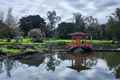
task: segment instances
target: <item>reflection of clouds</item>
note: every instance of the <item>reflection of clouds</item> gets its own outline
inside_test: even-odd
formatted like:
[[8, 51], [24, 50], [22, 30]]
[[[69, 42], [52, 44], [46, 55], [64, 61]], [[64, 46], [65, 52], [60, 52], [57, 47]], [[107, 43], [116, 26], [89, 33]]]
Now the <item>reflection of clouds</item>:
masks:
[[96, 61], [98, 62], [95, 66], [95, 67], [104, 69], [108, 70], [107, 62], [105, 60], [99, 59]]
[[[113, 76], [108, 69], [107, 71], [106, 69], [107, 65], [105, 64], [107, 63], [102, 60], [98, 60], [98, 62], [97, 67], [93, 67], [92, 69], [88, 70], [84, 70], [80, 72], [78, 72], [69, 68], [67, 68], [65, 67], [71, 65], [71, 62], [67, 60], [65, 61], [64, 61], [58, 66], [57, 66], [55, 71], [53, 72], [54, 71], [49, 71], [49, 72], [44, 68], [46, 68], [46, 64], [42, 64], [38, 66], [39, 67], [24, 65], [26, 64], [17, 63], [17, 67], [14, 67], [11, 72], [12, 74], [11, 73], [12, 77], [11, 78], [7, 78], [5, 73], [0, 74], [0, 80], [115, 80], [114, 74]], [[101, 63], [101, 67], [100, 65]]]

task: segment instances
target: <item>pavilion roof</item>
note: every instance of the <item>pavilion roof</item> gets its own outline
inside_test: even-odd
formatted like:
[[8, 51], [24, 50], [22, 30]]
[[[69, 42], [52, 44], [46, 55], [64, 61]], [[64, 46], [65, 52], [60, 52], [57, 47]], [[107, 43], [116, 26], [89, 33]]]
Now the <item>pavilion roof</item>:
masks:
[[73, 36], [87, 36], [89, 34], [82, 32], [73, 32], [75, 33], [71, 33], [68, 35]]

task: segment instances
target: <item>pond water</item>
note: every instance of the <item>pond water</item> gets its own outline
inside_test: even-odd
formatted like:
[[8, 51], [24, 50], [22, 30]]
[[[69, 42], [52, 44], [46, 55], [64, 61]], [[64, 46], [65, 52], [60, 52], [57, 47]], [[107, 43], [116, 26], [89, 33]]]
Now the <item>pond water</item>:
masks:
[[101, 52], [103, 53], [97, 53], [90, 55], [83, 55], [85, 56], [78, 54], [61, 53], [43, 54], [36, 54], [31, 56], [27, 56], [24, 58], [20, 60], [13, 60], [9, 59], [1, 60], [0, 63], [0, 80], [118, 80], [120, 79], [116, 79], [114, 69], [118, 66], [120, 65], [120, 54], [118, 53], [105, 53]]

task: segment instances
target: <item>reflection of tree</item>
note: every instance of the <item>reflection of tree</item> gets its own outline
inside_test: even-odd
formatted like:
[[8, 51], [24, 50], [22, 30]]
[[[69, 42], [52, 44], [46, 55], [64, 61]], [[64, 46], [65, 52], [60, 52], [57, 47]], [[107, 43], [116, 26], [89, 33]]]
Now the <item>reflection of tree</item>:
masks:
[[109, 67], [111, 70], [114, 69], [116, 73], [116, 77], [118, 77], [119, 79], [120, 75], [120, 65], [119, 67], [120, 63], [120, 54], [116, 52], [111, 53], [107, 53], [103, 52], [104, 53], [98, 53], [97, 55], [99, 58], [103, 58], [107, 63]]
[[87, 59], [85, 63], [86, 66], [90, 67], [94, 65], [96, 65], [97, 61], [97, 59], [95, 58], [90, 58], [92, 59]]
[[105, 59], [108, 65], [111, 69], [117, 67], [120, 63], [120, 54], [115, 52], [111, 53], [107, 53], [103, 52], [104, 53], [97, 53], [98, 58], [102, 58]]
[[64, 53], [62, 54], [61, 52], [59, 55], [58, 53], [58, 58], [59, 58], [64, 61], [64, 60], [68, 60], [69, 58], [68, 59]]
[[49, 56], [49, 59], [47, 63], [47, 70], [49, 71], [50, 70], [55, 71], [55, 67], [60, 64], [60, 61], [54, 58], [56, 57], [53, 56]]
[[13, 66], [13, 60], [7, 59], [5, 59], [4, 62], [5, 67], [6, 71], [8, 77], [11, 77], [10, 69], [11, 70]]
[[3, 64], [2, 66], [2, 61], [0, 59], [0, 73], [2, 72], [2, 68]]
[[119, 78], [120, 78], [120, 66], [118, 66], [118, 68], [116, 70], [116, 77]]

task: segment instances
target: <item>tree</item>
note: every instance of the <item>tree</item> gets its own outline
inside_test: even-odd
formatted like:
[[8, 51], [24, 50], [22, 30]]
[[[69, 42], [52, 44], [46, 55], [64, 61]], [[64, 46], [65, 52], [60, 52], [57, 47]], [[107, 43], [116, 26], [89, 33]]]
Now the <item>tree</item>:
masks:
[[16, 34], [15, 30], [4, 23], [2, 22], [0, 22], [0, 38], [7, 38], [9, 42], [10, 40], [10, 39], [14, 38], [16, 35]]
[[40, 28], [42, 32], [44, 32], [45, 34], [46, 30], [46, 23], [44, 19], [38, 15], [32, 15], [34, 16], [29, 15], [31, 16], [23, 17], [21, 18], [19, 22], [20, 26], [19, 24], [19, 28], [24, 32], [24, 36], [27, 36], [28, 32], [32, 29], [36, 28]]
[[[56, 24], [61, 20], [60, 16], [57, 16], [56, 11], [52, 10], [54, 11], [49, 11], [47, 12], [48, 24], [48, 28], [49, 32], [54, 31]], [[56, 32], [53, 34], [58, 34]]]
[[9, 8], [8, 13], [6, 17], [5, 23], [10, 27], [14, 27], [12, 28], [16, 27], [16, 23], [15, 19], [12, 14], [12, 8]]
[[6, 71], [7, 76], [10, 77], [11, 77], [11, 75], [10, 71], [12, 70], [14, 63], [14, 61], [7, 58], [6, 60], [5, 58], [4, 64]]
[[116, 77], [119, 78], [120, 78], [120, 67], [119, 65], [117, 69], [115, 69], [116, 71]]
[[51, 55], [49, 57], [48, 55], [47, 67], [47, 71], [51, 71], [49, 70], [54, 71], [55, 71], [57, 65], [58, 66], [60, 63], [61, 62], [54, 57], [56, 56]]
[[117, 21], [120, 21], [120, 8], [116, 8], [115, 14], [114, 12], [113, 14]]
[[3, 22], [4, 17], [4, 13], [2, 12], [0, 12], [0, 22]]
[[58, 35], [60, 38], [69, 38], [68, 34], [75, 32], [76, 29], [74, 28], [76, 28], [74, 24], [75, 23], [71, 23], [63, 22], [59, 24], [57, 29]]
[[83, 21], [85, 21], [83, 16], [79, 13], [74, 13], [73, 16], [76, 29], [77, 32], [84, 32], [85, 28], [85, 22]]
[[[21, 34], [16, 22], [16, 21], [13, 15], [12, 14], [12, 8], [9, 8], [8, 11], [8, 15], [7, 13], [6, 19], [4, 23], [9, 27], [9, 30], [7, 30], [12, 32], [10, 33], [9, 33], [11, 37], [12, 38], [16, 39], [17, 42], [19, 38], [20, 38]], [[6, 32], [6, 31], [5, 30], [5, 32]], [[13, 33], [14, 33], [14, 34], [13, 35]]]
[[102, 39], [108, 39], [107, 34], [107, 25], [105, 24], [101, 24], [100, 26], [100, 30], [101, 34], [100, 35]]
[[96, 39], [98, 35], [100, 38], [100, 32], [102, 32], [98, 23], [97, 19], [91, 16], [89, 16], [85, 18], [85, 32], [89, 33], [91, 38], [92, 40], [92, 38]]
[[113, 15], [109, 16], [109, 18], [107, 23], [108, 29], [107, 27], [107, 32], [112, 39], [115, 40], [115, 39], [119, 40], [120, 38], [120, 26], [119, 28], [120, 24], [120, 8], [117, 8], [115, 12], [114, 11]]

